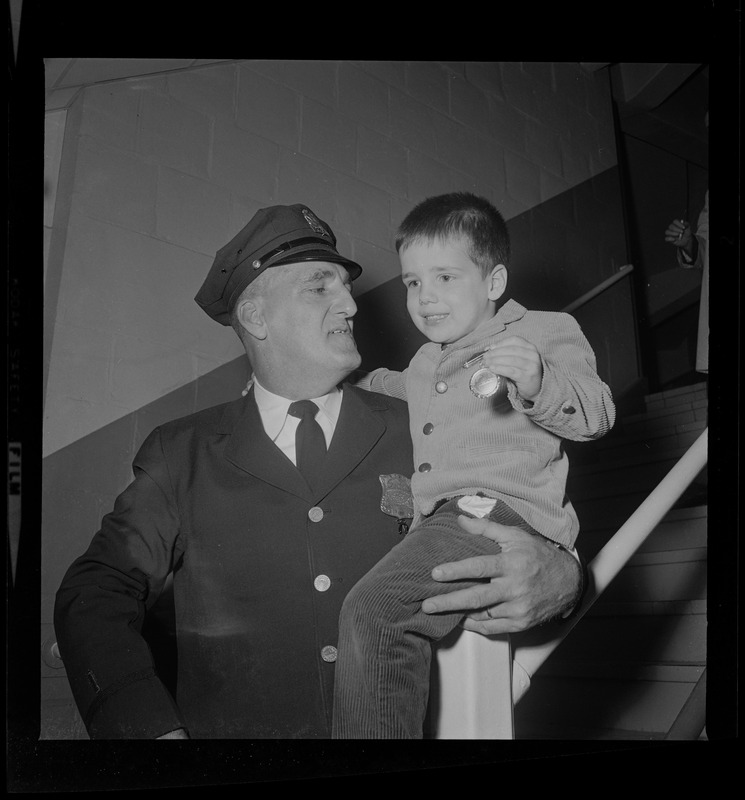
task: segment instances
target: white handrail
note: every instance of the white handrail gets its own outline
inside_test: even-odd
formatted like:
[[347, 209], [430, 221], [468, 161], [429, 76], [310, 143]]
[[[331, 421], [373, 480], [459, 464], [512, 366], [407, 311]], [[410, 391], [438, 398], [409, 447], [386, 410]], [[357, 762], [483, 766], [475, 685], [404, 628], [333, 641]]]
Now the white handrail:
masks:
[[526, 645], [515, 648], [513, 671], [513, 702], [517, 703], [529, 687], [530, 678], [562, 641], [625, 565], [707, 463], [708, 427], [703, 432], [657, 486], [599, 552], [587, 567], [590, 577], [590, 587], [577, 614], [562, 626], [561, 635], [549, 641], [533, 646]]
[[614, 275], [603, 281], [593, 288], [562, 309], [560, 310], [565, 313], [570, 313], [586, 303], [633, 271], [633, 265], [628, 264], [619, 268], [618, 272]]

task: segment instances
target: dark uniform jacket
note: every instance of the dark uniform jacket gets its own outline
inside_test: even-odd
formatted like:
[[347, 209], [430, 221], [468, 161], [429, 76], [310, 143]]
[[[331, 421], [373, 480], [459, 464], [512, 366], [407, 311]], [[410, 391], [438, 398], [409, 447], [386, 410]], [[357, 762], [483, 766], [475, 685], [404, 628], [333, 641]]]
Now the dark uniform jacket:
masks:
[[[412, 474], [412, 457], [405, 403], [345, 385], [340, 415], [317, 492], [313, 494], [296, 468], [265, 434], [252, 392], [245, 398], [180, 419], [152, 431], [134, 460], [134, 482], [120, 495], [85, 554], [72, 563], [57, 594], [55, 625], [62, 658], [78, 706], [91, 738], [154, 738], [183, 725], [193, 738], [324, 738], [329, 736], [338, 613], [346, 593], [362, 575], [400, 539], [398, 520], [381, 510], [381, 474]], [[157, 599], [172, 572], [178, 654], [177, 697], [173, 699], [155, 670], [151, 652], [140, 633], [146, 611]]]

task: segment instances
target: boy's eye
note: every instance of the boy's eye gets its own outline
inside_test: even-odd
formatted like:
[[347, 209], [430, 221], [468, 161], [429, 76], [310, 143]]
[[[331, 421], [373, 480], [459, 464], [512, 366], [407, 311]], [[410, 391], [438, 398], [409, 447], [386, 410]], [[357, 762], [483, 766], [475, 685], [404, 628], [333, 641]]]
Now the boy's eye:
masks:
[[453, 276], [451, 275], [444, 274], [440, 276], [440, 280], [444, 282], [448, 282], [452, 280], [453, 280]]
[[419, 281], [415, 280], [413, 280], [406, 282], [406, 284], [405, 284], [407, 288], [415, 288], [419, 285]]

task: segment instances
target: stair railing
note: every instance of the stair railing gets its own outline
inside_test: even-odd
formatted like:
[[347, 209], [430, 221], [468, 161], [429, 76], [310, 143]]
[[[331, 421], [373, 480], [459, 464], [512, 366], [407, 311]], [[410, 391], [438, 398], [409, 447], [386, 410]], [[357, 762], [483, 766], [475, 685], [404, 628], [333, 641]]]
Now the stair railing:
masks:
[[[486, 636], [469, 631], [456, 632], [437, 647], [435, 680], [430, 721], [437, 739], [514, 739], [513, 709], [528, 689], [533, 675], [567, 636], [660, 522], [707, 463], [708, 427], [700, 435], [668, 473], [588, 565], [589, 585], [579, 611], [561, 626], [556, 638], [534, 646], [519, 646], [512, 650], [509, 636]], [[692, 726], [686, 714], [673, 735]], [[689, 704], [700, 713], [700, 688]]]
[[565, 313], [571, 313], [588, 302], [614, 284], [632, 272], [634, 268], [630, 263], [619, 268], [618, 272], [601, 282], [592, 289], [582, 295], [560, 310]]
[[590, 585], [580, 608], [573, 618], [563, 625], [560, 635], [550, 641], [537, 646], [524, 646], [515, 648], [513, 682], [513, 702], [518, 702], [529, 686], [530, 678], [580, 620], [644, 542], [707, 463], [708, 427], [701, 434], [657, 486], [599, 552], [588, 565]]

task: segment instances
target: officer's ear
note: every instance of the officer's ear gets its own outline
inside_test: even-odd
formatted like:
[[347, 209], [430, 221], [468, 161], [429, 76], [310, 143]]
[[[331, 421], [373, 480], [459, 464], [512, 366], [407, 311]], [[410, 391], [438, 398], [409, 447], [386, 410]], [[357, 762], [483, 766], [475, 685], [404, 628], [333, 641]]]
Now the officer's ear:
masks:
[[239, 302], [236, 311], [237, 318], [243, 329], [254, 338], [262, 340], [266, 338], [267, 334], [267, 329], [259, 298], [247, 298]]

